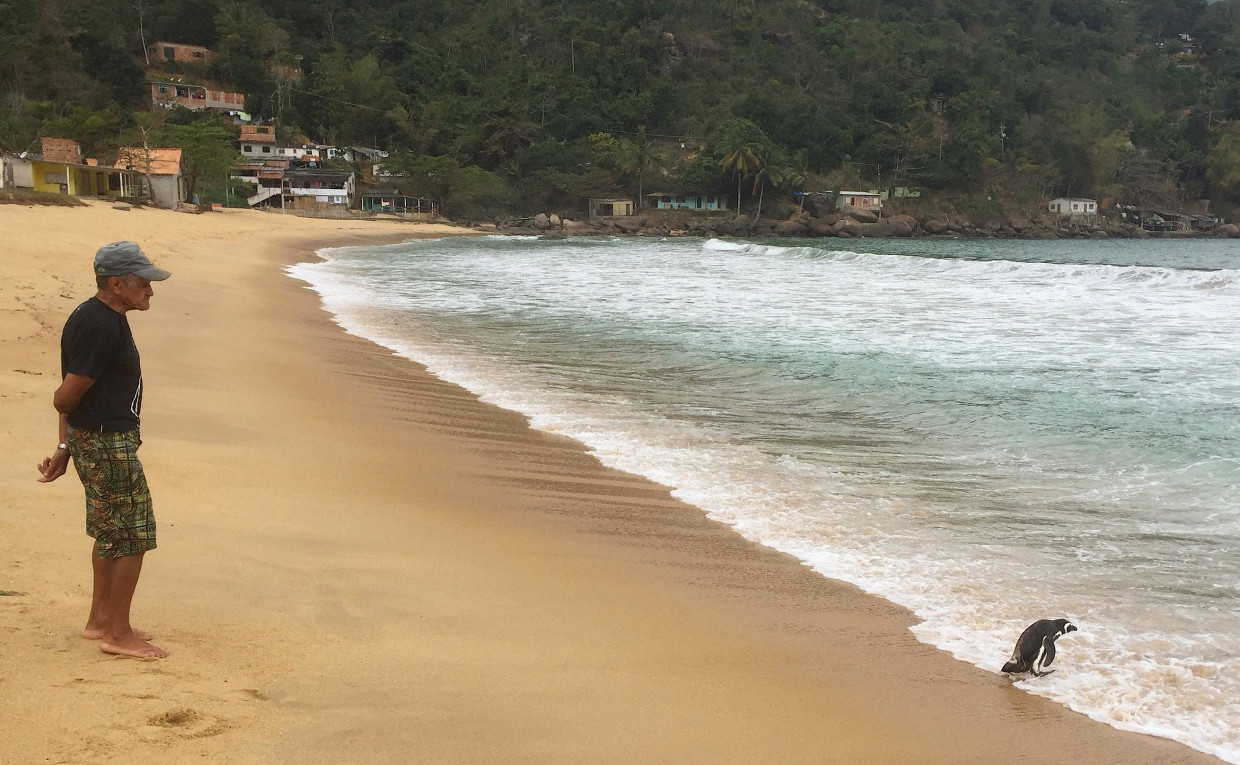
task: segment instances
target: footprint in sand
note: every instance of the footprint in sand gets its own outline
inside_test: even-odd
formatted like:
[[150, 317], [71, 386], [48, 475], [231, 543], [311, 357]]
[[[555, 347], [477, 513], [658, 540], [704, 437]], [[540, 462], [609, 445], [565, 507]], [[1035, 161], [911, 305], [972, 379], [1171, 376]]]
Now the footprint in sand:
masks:
[[177, 708], [147, 719], [149, 725], [166, 728], [184, 738], [203, 738], [219, 735], [231, 727], [227, 722], [199, 712], [191, 708]]

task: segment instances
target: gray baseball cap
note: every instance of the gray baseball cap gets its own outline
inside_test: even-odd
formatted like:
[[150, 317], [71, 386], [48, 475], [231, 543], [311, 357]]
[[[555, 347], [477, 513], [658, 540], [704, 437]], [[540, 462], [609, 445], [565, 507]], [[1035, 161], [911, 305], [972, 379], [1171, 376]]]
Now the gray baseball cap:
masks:
[[97, 276], [121, 276], [132, 274], [153, 281], [162, 281], [169, 277], [171, 273], [153, 265], [137, 243], [129, 241], [121, 241], [106, 244], [97, 251], [94, 262], [94, 271]]

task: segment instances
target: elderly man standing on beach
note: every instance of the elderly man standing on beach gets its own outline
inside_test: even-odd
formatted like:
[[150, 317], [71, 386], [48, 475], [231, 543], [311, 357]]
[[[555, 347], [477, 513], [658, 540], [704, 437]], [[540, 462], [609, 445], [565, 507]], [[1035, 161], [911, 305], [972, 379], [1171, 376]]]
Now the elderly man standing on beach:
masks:
[[61, 340], [62, 383], [54, 394], [54, 406], [59, 413], [59, 444], [55, 453], [39, 464], [40, 482], [52, 482], [64, 474], [71, 456], [86, 494], [87, 532], [95, 541], [92, 549], [93, 591], [91, 608], [83, 637], [100, 640], [101, 649], [108, 653], [149, 659], [166, 657], [168, 652], [148, 642], [151, 636], [130, 626], [130, 608], [146, 552], [156, 547], [151, 495], [136, 452], [140, 444], [139, 421], [143, 390], [139, 355], [125, 314], [131, 310], [147, 311], [153, 293], [151, 282], [167, 279], [170, 273], [154, 266], [136, 243], [124, 241], [107, 244], [96, 252], [94, 267], [98, 291], [95, 296], [78, 306], [66, 321]]

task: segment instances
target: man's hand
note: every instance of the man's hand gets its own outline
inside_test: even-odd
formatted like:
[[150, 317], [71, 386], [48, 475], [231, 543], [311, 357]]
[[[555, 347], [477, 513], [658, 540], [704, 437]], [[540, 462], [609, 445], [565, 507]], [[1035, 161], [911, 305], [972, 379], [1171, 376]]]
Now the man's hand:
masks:
[[69, 452], [65, 449], [57, 448], [53, 455], [44, 459], [37, 467], [41, 475], [38, 479], [39, 482], [51, 482], [65, 474], [69, 461]]

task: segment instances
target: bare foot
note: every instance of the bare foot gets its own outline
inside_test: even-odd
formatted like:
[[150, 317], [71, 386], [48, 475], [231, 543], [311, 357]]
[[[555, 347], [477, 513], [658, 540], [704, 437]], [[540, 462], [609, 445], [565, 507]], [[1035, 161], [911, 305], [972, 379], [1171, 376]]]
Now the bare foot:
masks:
[[[82, 634], [83, 639], [98, 640], [103, 638], [105, 633], [102, 628], [98, 628], [86, 627]], [[133, 629], [132, 632], [140, 640], [148, 641], [152, 639], [152, 635], [143, 630]]]
[[103, 652], [113, 654], [145, 659], [157, 659], [166, 657], [168, 653], [163, 649], [155, 646], [131, 632], [130, 636], [120, 639], [114, 639], [105, 636], [101, 638], [100, 647]]

